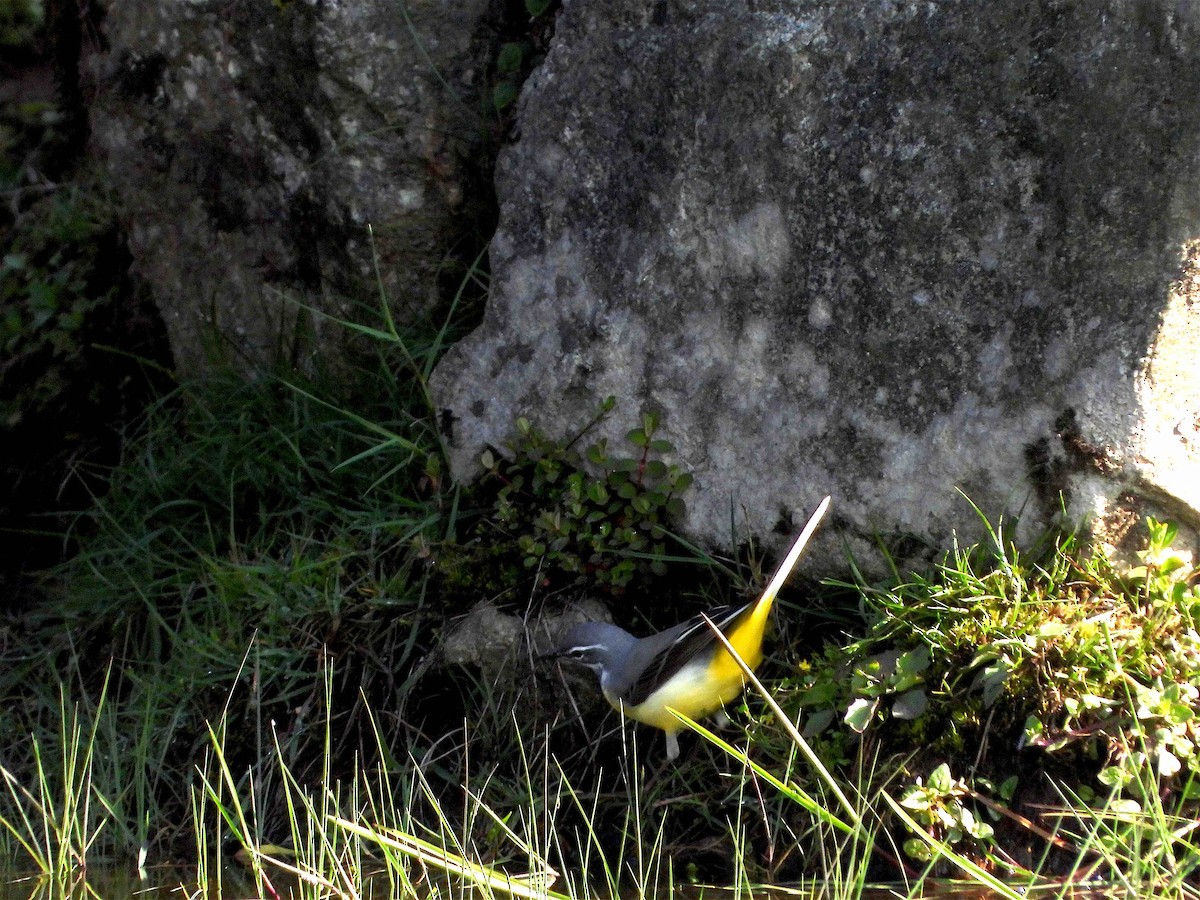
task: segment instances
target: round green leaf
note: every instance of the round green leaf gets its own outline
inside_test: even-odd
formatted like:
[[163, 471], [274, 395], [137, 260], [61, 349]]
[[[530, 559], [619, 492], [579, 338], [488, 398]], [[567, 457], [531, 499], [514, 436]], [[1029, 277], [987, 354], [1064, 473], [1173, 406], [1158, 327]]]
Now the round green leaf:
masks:
[[502, 111], [511, 105], [516, 99], [519, 92], [516, 84], [507, 80], [499, 82], [493, 87], [492, 96], [492, 101], [494, 106], [497, 111]]
[[525, 46], [519, 42], [509, 42], [502, 45], [497, 56], [497, 72], [503, 75], [512, 75], [519, 72], [525, 57]]

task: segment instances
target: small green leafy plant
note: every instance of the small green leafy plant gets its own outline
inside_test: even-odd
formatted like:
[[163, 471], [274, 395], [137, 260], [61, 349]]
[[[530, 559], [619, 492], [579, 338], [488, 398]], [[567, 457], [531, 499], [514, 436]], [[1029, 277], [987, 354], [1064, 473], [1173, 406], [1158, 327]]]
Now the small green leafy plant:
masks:
[[660, 457], [674, 450], [672, 443], [656, 435], [661, 424], [656, 413], [644, 413], [641, 425], [625, 435], [634, 452], [630, 456], [613, 454], [603, 438], [580, 453], [574, 445], [616, 405], [610, 396], [587, 427], [568, 443], [553, 441], [523, 417], [516, 422], [518, 437], [511, 443], [509, 460], [488, 449], [481, 458], [484, 468], [500, 483], [492, 518], [502, 529], [517, 531], [517, 541], [528, 569], [544, 564], [572, 577], [578, 583], [598, 583], [616, 591], [624, 588], [640, 571], [663, 574], [669, 524], [684, 513], [683, 495], [693, 477]]
[[544, 58], [554, 29], [554, 11], [560, 4], [555, 0], [525, 0], [523, 14], [514, 7], [511, 11], [511, 39], [499, 45], [494, 62], [494, 73], [491, 91], [484, 98], [486, 111], [497, 116], [508, 117], [514, 112], [513, 106], [519, 96], [523, 83]]
[[851, 681], [851, 689], [855, 697], [848, 707], [844, 720], [855, 732], [862, 733], [881, 711], [881, 707], [888, 707], [893, 718], [907, 720], [918, 718], [927, 709], [928, 697], [922, 685], [924, 674], [931, 666], [929, 647], [922, 645], [898, 655], [894, 660], [877, 657], [868, 660], [854, 671]]
[[38, 40], [45, 21], [44, 3], [33, 0], [4, 0], [0, 5], [0, 48], [9, 52], [26, 50]]
[[[970, 797], [970, 791], [965, 784], [952, 776], [950, 766], [944, 762], [933, 770], [926, 779], [918, 778], [902, 794], [899, 802], [910, 814], [915, 821], [936, 838], [954, 846], [968, 840], [979, 846], [990, 844], [995, 836], [992, 826], [976, 817]], [[932, 851], [928, 842], [913, 836], [904, 843], [904, 851], [912, 858], [926, 862], [932, 859]]]
[[[1148, 764], [1167, 787], [1174, 786], [1192, 800], [1198, 797], [1193, 780], [1200, 775], [1200, 756], [1195, 749], [1200, 741], [1200, 635], [1195, 627], [1200, 609], [1199, 574], [1189, 553], [1173, 548], [1178, 526], [1147, 518], [1148, 547], [1139, 553], [1142, 564], [1119, 574], [1130, 601], [1073, 629], [1046, 623], [1037, 636], [1063, 645], [1070, 641], [1083, 650], [1056, 715], [1029, 717], [1025, 729], [1026, 742], [1055, 750], [1094, 734], [1110, 738], [1109, 765], [1099, 772], [1100, 783], [1120, 790], [1131, 784]], [[1140, 741], [1129, 740], [1127, 723], [1135, 719]]]
[[109, 247], [104, 238], [112, 226], [112, 212], [103, 199], [77, 190], [66, 190], [45, 203], [27, 217], [24, 230], [15, 236], [8, 250], [0, 256], [0, 372], [0, 426], [14, 426], [24, 417], [50, 409], [85, 368], [91, 328], [98, 311], [117, 303], [117, 282], [96, 277], [97, 269], [104, 264], [99, 255]]

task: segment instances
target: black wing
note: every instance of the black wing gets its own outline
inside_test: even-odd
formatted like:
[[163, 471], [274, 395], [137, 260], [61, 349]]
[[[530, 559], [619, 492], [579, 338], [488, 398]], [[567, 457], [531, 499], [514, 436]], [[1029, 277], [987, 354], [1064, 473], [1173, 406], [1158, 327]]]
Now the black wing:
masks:
[[[629, 706], [637, 706], [643, 702], [695, 657], [716, 641], [716, 637], [703, 615], [698, 615], [665, 632], [647, 639], [647, 649], [652, 653], [652, 657], [636, 680], [621, 694], [622, 701]], [[712, 609], [705, 614], [723, 633], [750, 604], [739, 606], [723, 606]], [[662, 639], [663, 647], [652, 646], [656, 638]]]

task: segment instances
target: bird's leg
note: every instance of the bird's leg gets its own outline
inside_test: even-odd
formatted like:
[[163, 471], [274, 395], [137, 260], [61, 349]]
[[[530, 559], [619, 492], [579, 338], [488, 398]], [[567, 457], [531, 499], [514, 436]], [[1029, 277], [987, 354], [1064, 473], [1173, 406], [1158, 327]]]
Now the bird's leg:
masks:
[[726, 711], [722, 708], [717, 711], [713, 716], [713, 723], [715, 728], [722, 729], [729, 727], [731, 724], [731, 720]]
[[667, 760], [671, 762], [675, 761], [680, 756], [680, 749], [676, 732], [671, 731], [665, 732], [666, 740]]

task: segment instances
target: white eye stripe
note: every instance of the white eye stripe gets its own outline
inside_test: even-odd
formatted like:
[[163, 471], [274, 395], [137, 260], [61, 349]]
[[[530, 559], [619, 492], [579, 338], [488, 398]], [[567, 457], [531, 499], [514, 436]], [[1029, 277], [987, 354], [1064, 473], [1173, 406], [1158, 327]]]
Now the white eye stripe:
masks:
[[583, 654], [593, 650], [606, 651], [606, 646], [602, 644], [593, 644], [589, 645], [576, 646], [568, 649], [566, 652], [572, 654]]

